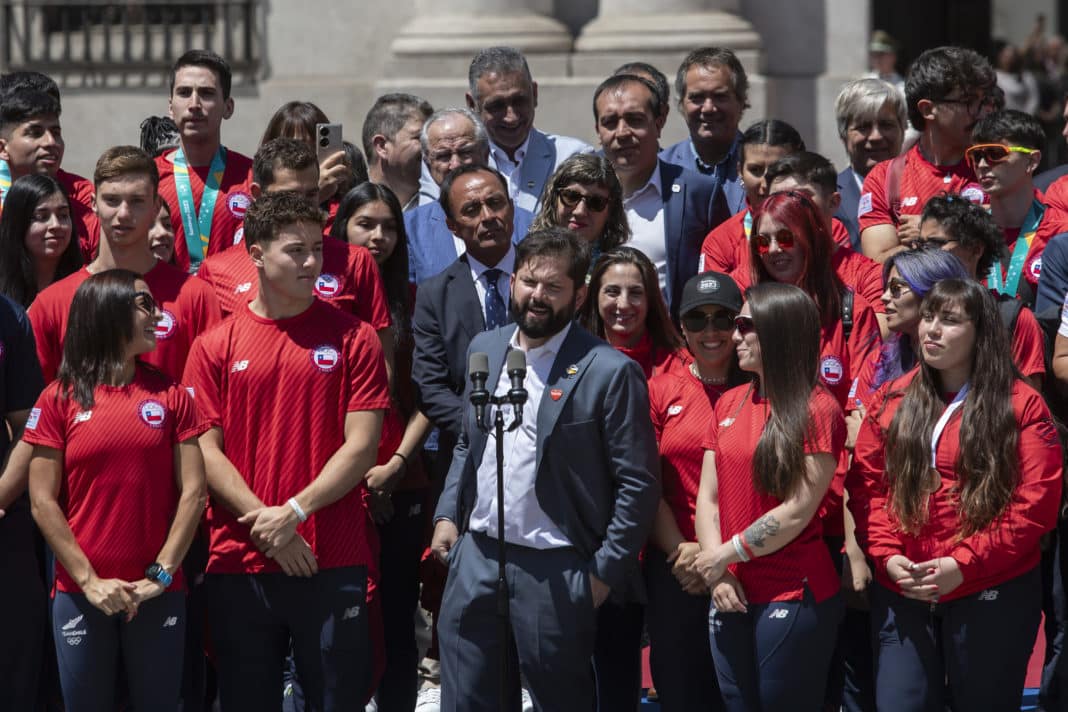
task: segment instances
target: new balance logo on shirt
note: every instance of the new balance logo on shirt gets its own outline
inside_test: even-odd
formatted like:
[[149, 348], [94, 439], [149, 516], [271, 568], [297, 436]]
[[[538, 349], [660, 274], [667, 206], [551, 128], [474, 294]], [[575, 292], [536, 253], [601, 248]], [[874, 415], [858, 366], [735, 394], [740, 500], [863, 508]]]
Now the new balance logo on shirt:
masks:
[[775, 609], [770, 612], [768, 619], [785, 619], [789, 616], [790, 612], [788, 609]]
[[236, 286], [234, 290], [234, 294], [241, 294], [250, 291], [252, 284], [251, 282], [246, 282]]
[[357, 618], [359, 614], [360, 610], [360, 606], [357, 605], [346, 609], [343, 614], [342, 619], [343, 621]]
[[231, 368], [231, 373], [234, 373], [246, 370], [249, 364], [249, 360], [240, 360], [234, 362]]
[[177, 616], [173, 616], [166, 618], [162, 626], [164, 628], [171, 627], [175, 627], [178, 622]]
[[92, 415], [92, 410], [87, 411], [81, 411], [75, 414], [73, 421], [75, 423], [80, 423], [89, 421]]
[[997, 600], [999, 593], [997, 589], [988, 589], [981, 592], [978, 597], [978, 600], [983, 601], [993, 601]]

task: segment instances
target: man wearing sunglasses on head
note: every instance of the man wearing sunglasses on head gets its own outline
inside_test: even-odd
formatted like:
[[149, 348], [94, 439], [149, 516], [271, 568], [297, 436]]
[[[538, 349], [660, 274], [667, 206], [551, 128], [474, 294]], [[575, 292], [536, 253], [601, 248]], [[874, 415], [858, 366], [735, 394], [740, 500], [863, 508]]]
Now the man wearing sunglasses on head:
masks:
[[[1032, 116], [1011, 109], [988, 115], [978, 122], [973, 132], [974, 144], [966, 153], [966, 160], [975, 172], [984, 191], [989, 197], [992, 217], [1003, 233], [1009, 259], [994, 264], [986, 278], [988, 286], [998, 294], [1017, 298], [1033, 310], [1036, 305], [1036, 291], [1043, 264], [1043, 252], [1047, 244], [1054, 236], [1068, 231], [1068, 215], [1047, 208], [1041, 194], [1034, 187], [1033, 176], [1041, 160], [1041, 148], [1046, 144], [1042, 125]], [[1061, 292], [1055, 304], [1059, 308], [1065, 291]]]
[[911, 66], [906, 83], [907, 115], [914, 128], [922, 132], [918, 143], [903, 155], [875, 165], [865, 179], [857, 208], [862, 250], [866, 256], [881, 262], [918, 236], [918, 217], [928, 199], [942, 192], [958, 193], [980, 204], [986, 203], [986, 197], [973, 172], [964, 160], [964, 152], [972, 142], [971, 132], [977, 121], [999, 104], [995, 74], [987, 61], [974, 51], [957, 47], [939, 47], [922, 53]]

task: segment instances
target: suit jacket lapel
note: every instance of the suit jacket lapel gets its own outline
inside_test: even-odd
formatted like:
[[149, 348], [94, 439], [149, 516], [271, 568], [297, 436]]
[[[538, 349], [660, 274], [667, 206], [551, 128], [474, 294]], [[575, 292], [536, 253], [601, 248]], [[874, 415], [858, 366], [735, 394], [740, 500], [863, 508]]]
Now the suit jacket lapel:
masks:
[[668, 259], [667, 291], [669, 295], [673, 294], [674, 284], [678, 277], [674, 272], [675, 267], [681, 263], [679, 254], [684, 224], [684, 213], [687, 186], [680, 176], [681, 169], [660, 160], [662, 199], [664, 204], [665, 247]]
[[431, 262], [434, 264], [445, 265], [452, 263], [458, 257], [452, 235], [446, 224], [444, 214], [439, 205], [430, 217], [431, 222], [430, 239], [426, 249], [432, 256]]
[[[537, 443], [536, 468], [540, 470], [545, 440], [553, 430], [564, 408], [593, 358], [593, 352], [584, 342], [583, 333], [579, 327], [573, 325], [554, 361], [540, 401], [537, 422]], [[558, 395], [555, 399], [554, 392]]]
[[[495, 391], [503, 370], [509, 345], [516, 328], [514, 325], [503, 327], [499, 330], [500, 338], [493, 338], [487, 350], [489, 365], [489, 373], [486, 386], [492, 395]], [[492, 408], [487, 407], [485, 413], [485, 426], [492, 425]]]
[[452, 263], [450, 270], [450, 282], [446, 289], [452, 288], [457, 290], [456, 294], [458, 299], [459, 319], [466, 333], [472, 338], [485, 329], [485, 319], [475, 286], [471, 278], [470, 268], [466, 253]]
[[[537, 193], [537, 186], [546, 184], [554, 165], [553, 147], [541, 132], [532, 127], [526, 156], [521, 167], [519, 189]], [[540, 196], [536, 195], [536, 199], [540, 200]]]

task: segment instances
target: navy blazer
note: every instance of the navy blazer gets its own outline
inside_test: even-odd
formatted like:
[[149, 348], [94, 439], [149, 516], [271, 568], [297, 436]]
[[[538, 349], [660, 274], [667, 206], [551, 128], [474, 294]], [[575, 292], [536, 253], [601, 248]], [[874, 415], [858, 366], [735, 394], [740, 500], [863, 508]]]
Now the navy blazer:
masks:
[[[535, 494], [539, 505], [581, 554], [591, 561], [591, 572], [617, 591], [631, 590], [641, 598], [638, 553], [647, 541], [660, 499], [659, 458], [651, 421], [646, 380], [637, 363], [573, 323], [551, 368], [538, 410]], [[461, 532], [466, 531], [477, 493], [477, 469], [483, 458], [487, 439], [475, 420], [474, 409], [468, 405], [469, 385], [464, 392], [463, 428], [434, 518], [452, 520]], [[477, 335], [468, 350], [488, 353], [490, 368], [487, 384], [497, 384], [515, 326], [510, 325]]]
[[852, 167], [847, 167], [837, 176], [837, 189], [841, 198], [840, 205], [834, 217], [844, 224], [849, 233], [852, 247], [855, 251], [860, 251], [860, 235], [858, 215], [858, 206], [860, 198], [860, 190], [856, 183]]
[[462, 406], [460, 398], [468, 379], [467, 349], [472, 339], [485, 329], [484, 313], [472, 276], [466, 252], [440, 273], [428, 279], [417, 290], [412, 326], [414, 341], [412, 376], [420, 409], [442, 432], [451, 435], [451, 444], [459, 437]]
[[659, 166], [664, 206], [664, 223], [668, 270], [667, 279], [668, 306], [673, 319], [677, 321], [682, 289], [687, 280], [697, 274], [701, 246], [708, 233], [731, 215], [722, 191], [717, 189], [715, 181], [710, 177], [688, 170], [660, 159]]
[[746, 195], [738, 174], [739, 170], [739, 160], [741, 148], [741, 133], [738, 133], [727, 157], [727, 162], [722, 177], [701, 171], [696, 162], [691, 140], [688, 138], [661, 150], [659, 156], [661, 160], [677, 165], [687, 170], [710, 177], [723, 192], [731, 215], [744, 211], [746, 207]]
[[[438, 202], [432, 202], [403, 213], [409, 251], [409, 281], [418, 284], [440, 273], [456, 261], [457, 257], [453, 233], [447, 228], [445, 213]], [[531, 213], [516, 206], [514, 210], [512, 242], [516, 244], [526, 236], [535, 216]]]

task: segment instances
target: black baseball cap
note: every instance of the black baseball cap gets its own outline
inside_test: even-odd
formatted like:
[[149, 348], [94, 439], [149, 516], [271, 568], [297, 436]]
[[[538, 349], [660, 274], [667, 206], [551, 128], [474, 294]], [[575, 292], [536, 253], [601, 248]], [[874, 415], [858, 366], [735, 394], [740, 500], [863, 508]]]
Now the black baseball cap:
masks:
[[696, 308], [707, 305], [714, 305], [721, 306], [736, 312], [741, 310], [743, 302], [742, 295], [735, 281], [728, 275], [713, 271], [708, 271], [695, 276], [686, 282], [683, 289], [679, 313], [683, 315]]

